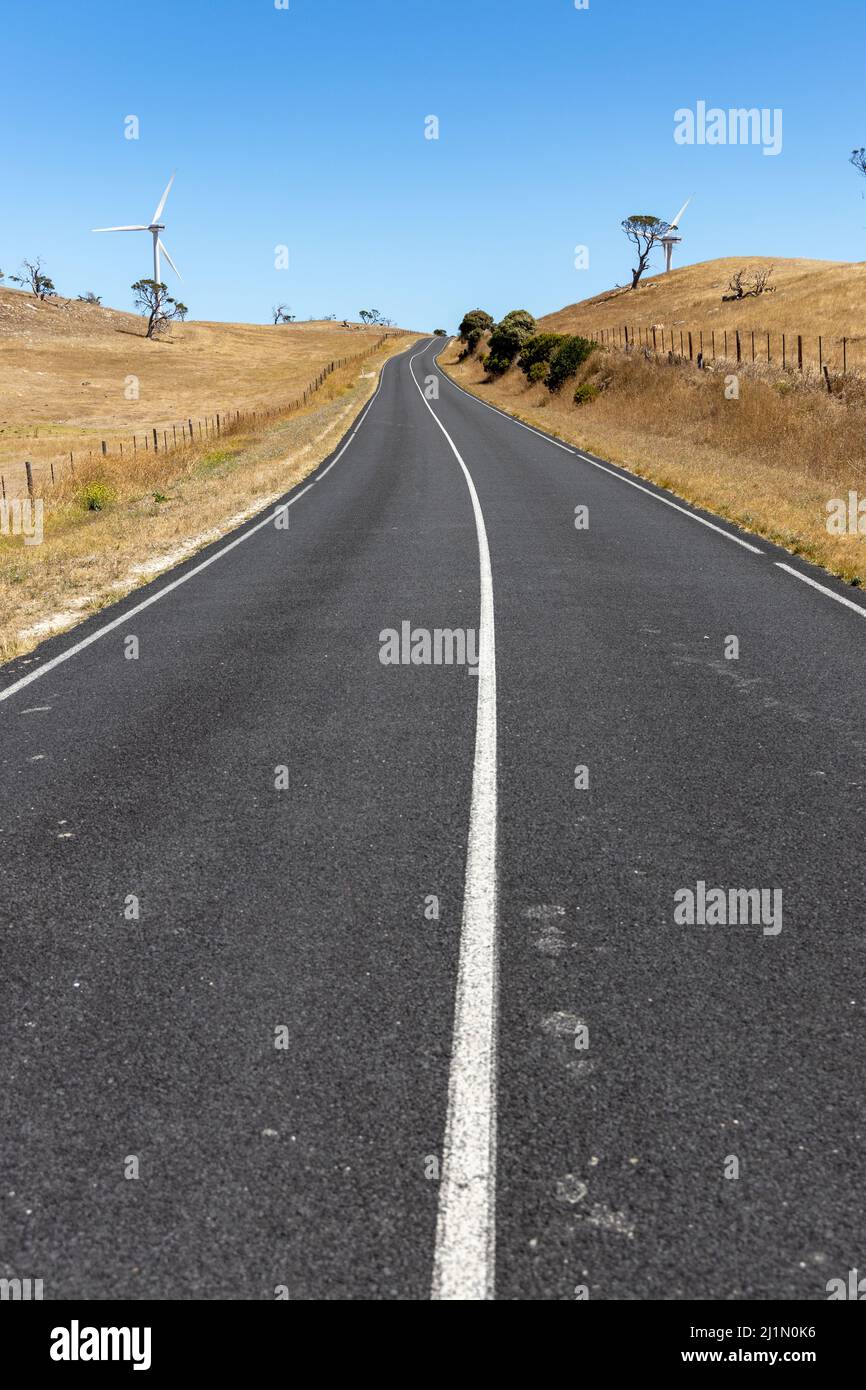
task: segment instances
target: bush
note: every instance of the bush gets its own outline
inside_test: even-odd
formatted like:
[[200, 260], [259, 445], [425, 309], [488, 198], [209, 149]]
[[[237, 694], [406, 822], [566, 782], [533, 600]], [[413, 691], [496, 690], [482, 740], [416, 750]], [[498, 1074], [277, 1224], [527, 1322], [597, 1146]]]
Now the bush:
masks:
[[564, 340], [564, 336], [556, 333], [542, 333], [526, 339], [521, 347], [519, 367], [532, 380], [544, 379], [540, 376], [532, 374], [532, 369], [537, 365], [544, 365], [545, 371], [542, 376], [546, 376], [546, 368], [554, 351]]
[[526, 374], [531, 383], [537, 383], [546, 381], [549, 368], [547, 361], [536, 361], [531, 364]]
[[78, 502], [86, 511], [103, 511], [115, 498], [115, 494], [109, 486], [101, 482], [94, 481], [83, 485], [78, 494]]
[[499, 357], [490, 352], [484, 360], [484, 364], [487, 371], [490, 376], [499, 376], [504, 374], [512, 364], [513, 358]]
[[594, 342], [578, 335], [568, 335], [551, 356], [547, 383], [551, 392], [558, 390], [567, 379], [576, 375], [578, 369], [587, 359], [595, 347]]
[[439, 336], [444, 337], [448, 336], [447, 331], [443, 328], [438, 328], [434, 330], [434, 336]]
[[481, 328], [474, 328], [469, 330], [466, 338], [467, 350], [467, 355], [474, 353], [483, 335]]
[[574, 395], [574, 400], [575, 404], [580, 405], [591, 401], [598, 397], [599, 393], [598, 387], [590, 383], [583, 383], [576, 388]]
[[482, 309], [475, 309], [468, 312], [460, 323], [458, 331], [461, 339], [467, 342], [470, 332], [478, 330], [479, 339], [482, 333], [493, 327], [494, 321], [491, 315]]
[[520, 351], [522, 344], [526, 337], [517, 326], [503, 322], [494, 328], [489, 341], [491, 361], [495, 363], [495, 367], [488, 364], [488, 371], [495, 375], [500, 375], [508, 369]]
[[535, 319], [527, 310], [511, 310], [503, 319], [500, 326], [517, 329], [524, 341], [536, 332], [537, 324]]

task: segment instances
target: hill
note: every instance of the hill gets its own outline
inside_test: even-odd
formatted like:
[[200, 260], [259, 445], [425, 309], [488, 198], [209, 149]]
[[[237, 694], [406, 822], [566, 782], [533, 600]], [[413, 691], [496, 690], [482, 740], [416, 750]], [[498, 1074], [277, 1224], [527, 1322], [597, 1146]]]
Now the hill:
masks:
[[[866, 263], [726, 258], [685, 267], [649, 279], [637, 292], [613, 290], [539, 318], [539, 330], [595, 338], [599, 345], [560, 385], [544, 376], [530, 380], [517, 362], [492, 379], [485, 366], [488, 347], [485, 338], [469, 353], [458, 339], [449, 344], [439, 362], [462, 387], [526, 422], [627, 469], [826, 568], [857, 586], [866, 584], [863, 537], [856, 527], [841, 531], [828, 525], [835, 501], [866, 492], [866, 276]], [[734, 272], [747, 266], [764, 267], [774, 264], [775, 293], [733, 303], [721, 302]], [[689, 354], [689, 333], [696, 353], [704, 342], [703, 371]], [[623, 351], [625, 334], [612, 332], [627, 325], [637, 350]], [[796, 335], [803, 335], [803, 371], [798, 370]], [[819, 335], [826, 376], [816, 372]], [[740, 329], [742, 356], [738, 364], [733, 329]], [[512, 303], [525, 302], [519, 286], [508, 295]], [[782, 333], [787, 337], [787, 359], [782, 366]], [[656, 327], [657, 352], [646, 329]], [[771, 339], [771, 365], [767, 364], [767, 333]], [[843, 339], [848, 371], [842, 375]]]
[[[743, 256], [718, 259], [677, 268], [645, 279], [637, 291], [614, 289], [547, 315], [539, 321], [544, 330], [592, 335], [602, 330], [629, 326], [719, 330], [740, 328], [757, 334], [823, 336], [830, 342], [846, 337], [853, 345], [855, 365], [866, 369], [866, 263], [857, 263]], [[733, 274], [746, 267], [774, 268], [770, 283], [776, 287], [773, 293], [729, 303], [721, 302]]]
[[280, 325], [192, 322], [175, 325], [168, 336], [155, 342], [145, 339], [142, 319], [133, 314], [60, 298], [41, 302], [26, 292], [0, 287], [0, 462], [13, 463], [25, 455], [38, 464], [75, 449], [98, 448], [103, 437], [110, 443], [152, 427], [165, 428], [189, 418], [198, 419], [224, 410], [272, 408], [295, 398], [329, 362], [356, 354], [376, 343], [384, 330], [326, 321]]

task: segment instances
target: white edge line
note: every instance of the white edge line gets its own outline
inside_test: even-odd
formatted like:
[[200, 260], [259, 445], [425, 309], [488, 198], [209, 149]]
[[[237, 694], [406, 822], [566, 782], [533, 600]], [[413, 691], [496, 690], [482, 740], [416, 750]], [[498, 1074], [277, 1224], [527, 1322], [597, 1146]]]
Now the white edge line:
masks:
[[570, 453], [622, 482], [634, 487], [648, 496], [676, 510], [685, 516], [707, 527], [727, 539], [736, 543], [755, 554], [764, 554], [763, 550], [747, 541], [700, 516], [695, 512], [667, 498], [610, 467], [591, 458], [578, 450], [572, 448], [515, 418], [506, 412], [483, 401], [457, 384], [436, 363], [437, 367], [444, 379], [470, 399], [499, 415], [506, 420], [532, 432], [542, 439]]
[[4, 701], [130, 620], [153, 604], [181, 586], [272, 522], [282, 512], [297, 501], [327, 474], [348, 448], [373, 405], [382, 388], [386, 368], [394, 358], [390, 358], [383, 363], [378, 387], [340, 451], [328, 466], [321, 473], [287, 501], [278, 503], [265, 517], [205, 560], [178, 578], [57, 656], [0, 691], [0, 702]]
[[775, 562], [776, 566], [820, 592], [858, 613], [861, 617], [866, 618], [866, 608], [836, 593], [827, 587], [783, 562]]
[[496, 1093], [498, 988], [496, 882], [497, 802], [497, 733], [495, 639], [492, 576], [484, 517], [472, 477], [450, 434], [430, 406], [412, 368], [417, 353], [409, 361], [409, 372], [426, 408], [445, 437], [465, 476], [474, 512], [479, 556], [480, 590], [479, 661], [475, 744], [457, 987], [431, 1294], [433, 1301], [483, 1301], [495, 1298]]

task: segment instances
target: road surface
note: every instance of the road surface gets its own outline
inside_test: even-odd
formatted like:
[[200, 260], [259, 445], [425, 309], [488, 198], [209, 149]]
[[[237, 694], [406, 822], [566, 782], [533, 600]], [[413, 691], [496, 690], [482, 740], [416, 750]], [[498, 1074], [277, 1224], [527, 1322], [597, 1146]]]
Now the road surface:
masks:
[[[0, 1276], [43, 1278], [46, 1299], [819, 1299], [863, 1257], [864, 1117], [864, 600], [801, 562], [615, 469], [520, 425], [462, 392], [437, 371], [434, 341], [387, 363], [376, 398], [333, 455], [271, 512], [2, 672]], [[706, 924], [677, 921], [678, 904], [712, 890], [763, 889], [782, 915]]]

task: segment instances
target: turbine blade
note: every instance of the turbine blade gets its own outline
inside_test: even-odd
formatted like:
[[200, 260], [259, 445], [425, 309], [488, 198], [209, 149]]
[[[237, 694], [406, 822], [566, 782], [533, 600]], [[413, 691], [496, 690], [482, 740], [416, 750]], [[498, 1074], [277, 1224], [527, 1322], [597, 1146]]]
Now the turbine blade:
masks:
[[165, 205], [176, 174], [176, 170], [172, 175], [152, 218], [152, 224], [157, 223]]
[[128, 231], [134, 231], [149, 230], [148, 226], [140, 225], [126, 226], [107, 227], [92, 229], [92, 232], [105, 232]]
[[161, 252], [179, 279], [183, 278], [180, 273], [161, 239], [158, 239], [158, 245]]
[[691, 195], [683, 206], [679, 211], [673, 221], [669, 224], [671, 229], [677, 228], [681, 219], [690, 203], [693, 199], [694, 195]]

